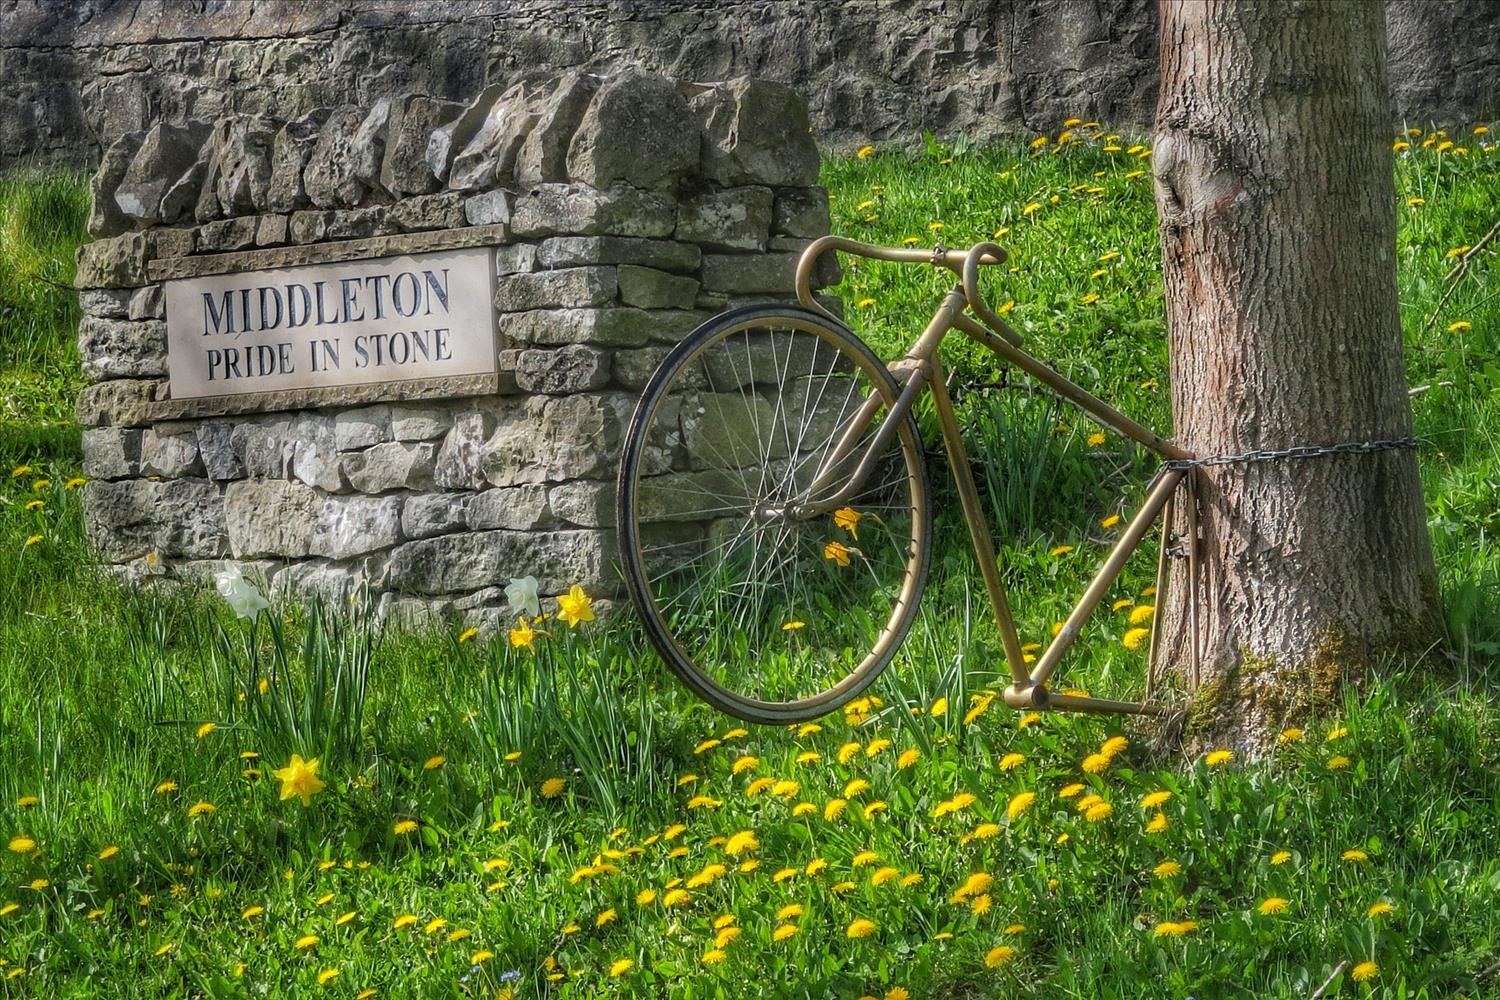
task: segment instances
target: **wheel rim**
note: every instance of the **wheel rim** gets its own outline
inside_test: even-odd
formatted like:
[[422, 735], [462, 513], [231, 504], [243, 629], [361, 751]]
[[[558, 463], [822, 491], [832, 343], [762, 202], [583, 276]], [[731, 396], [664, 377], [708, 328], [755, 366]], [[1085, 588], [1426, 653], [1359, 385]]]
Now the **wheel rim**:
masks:
[[[866, 348], [811, 318], [785, 314], [737, 322], [709, 336], [680, 359], [672, 377], [648, 395], [637, 432], [641, 443], [626, 494], [637, 595], [663, 655], [702, 695], [738, 714], [767, 721], [828, 711], [861, 690], [883, 667], [908, 622], [918, 588], [925, 541], [925, 494], [919, 449], [907, 420], [882, 448], [862, 486], [831, 505], [865, 454], [895, 395], [890, 378]], [[845, 432], [861, 407], [875, 407], [842, 461], [836, 461]]]

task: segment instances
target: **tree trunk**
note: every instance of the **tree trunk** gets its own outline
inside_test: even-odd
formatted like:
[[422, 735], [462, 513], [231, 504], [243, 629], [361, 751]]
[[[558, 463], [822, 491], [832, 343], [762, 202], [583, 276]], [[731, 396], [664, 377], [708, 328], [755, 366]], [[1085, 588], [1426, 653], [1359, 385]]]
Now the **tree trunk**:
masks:
[[[1177, 442], [1197, 456], [1403, 438], [1412, 434], [1395, 279], [1395, 199], [1386, 95], [1384, 13], [1380, 2], [1160, 0], [1162, 77], [1153, 154], [1170, 336], [1173, 417]], [[1441, 638], [1436, 582], [1415, 455], [1409, 448], [1202, 468], [1193, 472], [1201, 515], [1199, 595], [1201, 673], [1188, 722], [1189, 743], [1260, 751], [1282, 726], [1300, 720], [1364, 676], [1375, 655], [1385, 650], [1421, 651]], [[1185, 676], [1192, 660], [1187, 560], [1176, 560], [1171, 591], [1161, 597], [1162, 654]]]

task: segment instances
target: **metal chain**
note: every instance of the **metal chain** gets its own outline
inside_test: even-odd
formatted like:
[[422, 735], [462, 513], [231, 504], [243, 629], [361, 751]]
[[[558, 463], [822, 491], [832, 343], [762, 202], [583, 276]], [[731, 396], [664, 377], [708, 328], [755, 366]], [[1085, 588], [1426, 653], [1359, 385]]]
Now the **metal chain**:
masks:
[[1168, 459], [1163, 462], [1161, 468], [1165, 470], [1185, 470], [1199, 467], [1220, 466], [1299, 458], [1307, 458], [1341, 454], [1358, 454], [1397, 449], [1417, 449], [1420, 441], [1413, 437], [1396, 438], [1313, 446], [1297, 446], [1281, 449], [1260, 449], [1238, 454], [1225, 454], [1187, 459]]
[[944, 258], [947, 252], [947, 248], [941, 240], [938, 240], [933, 247], [930, 264], [935, 268], [943, 265]]

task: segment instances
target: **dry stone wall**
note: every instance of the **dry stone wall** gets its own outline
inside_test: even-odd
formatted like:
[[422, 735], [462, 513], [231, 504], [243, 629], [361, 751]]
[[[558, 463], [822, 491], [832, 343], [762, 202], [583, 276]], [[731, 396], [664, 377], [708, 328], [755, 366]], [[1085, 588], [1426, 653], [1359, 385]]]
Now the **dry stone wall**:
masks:
[[[725, 306], [791, 298], [798, 252], [829, 229], [828, 206], [803, 100], [781, 85], [747, 79], [691, 85], [637, 70], [606, 78], [575, 74], [486, 89], [465, 103], [404, 94], [363, 107], [322, 108], [288, 121], [243, 114], [122, 135], [110, 146], [93, 181], [92, 242], [80, 251], [77, 283], [84, 314], [77, 337], [89, 384], [78, 401], [87, 476], [85, 519], [98, 552], [124, 579], [202, 581], [227, 558], [247, 563], [280, 590], [340, 599], [368, 585], [386, 613], [416, 619], [450, 615], [492, 626], [507, 603], [502, 588], [513, 577], [536, 575], [546, 596], [580, 583], [598, 595], [618, 593], [612, 489], [626, 422], [650, 373], [681, 336]], [[164, 282], [199, 275], [475, 246], [492, 248], [497, 375], [225, 397], [174, 399], [168, 373]]]
[[[463, 100], [490, 84], [510, 84], [531, 73], [642, 67], [682, 78], [723, 79], [744, 74], [780, 81], [807, 95], [821, 142], [848, 147], [872, 140], [913, 140], [924, 129], [986, 141], [1009, 133], [1049, 131], [1073, 116], [1137, 128], [1150, 124], [1157, 90], [1156, 0], [439, 0], [0, 0], [0, 165], [26, 158], [94, 163], [115, 136], [163, 121], [182, 124], [238, 113], [292, 117], [341, 102], [363, 105], [409, 93], [429, 94], [418, 113], [431, 113], [429, 101]], [[1500, 115], [1500, 4], [1492, 0], [1386, 0], [1393, 120], [1452, 122]]]

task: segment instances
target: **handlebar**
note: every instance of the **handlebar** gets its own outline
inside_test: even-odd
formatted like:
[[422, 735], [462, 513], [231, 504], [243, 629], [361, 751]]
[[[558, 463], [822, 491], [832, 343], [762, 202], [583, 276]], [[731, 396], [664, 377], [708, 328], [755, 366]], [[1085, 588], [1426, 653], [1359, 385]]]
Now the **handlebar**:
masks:
[[948, 269], [960, 278], [968, 307], [987, 325], [1015, 346], [1020, 346], [1023, 339], [986, 304], [978, 288], [978, 270], [981, 265], [992, 266], [1002, 264], [1007, 258], [1006, 252], [996, 244], [987, 242], [977, 244], [965, 251], [883, 247], [862, 243], [839, 236], [825, 236], [814, 241], [803, 251], [796, 270], [795, 285], [799, 303], [835, 318], [813, 299], [810, 283], [812, 273], [819, 258], [830, 250], [841, 251], [869, 259], [908, 263], [922, 263]]

